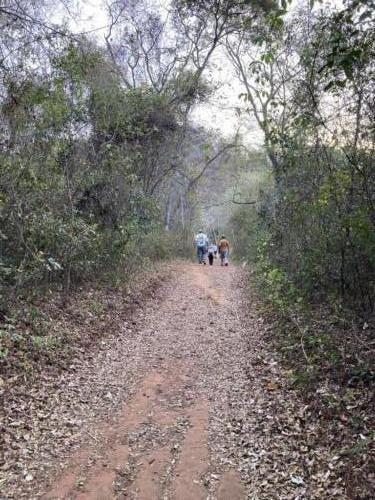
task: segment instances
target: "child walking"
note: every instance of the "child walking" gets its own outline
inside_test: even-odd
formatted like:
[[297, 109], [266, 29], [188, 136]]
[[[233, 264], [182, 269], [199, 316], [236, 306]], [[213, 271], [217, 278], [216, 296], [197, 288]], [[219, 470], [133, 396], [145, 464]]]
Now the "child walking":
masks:
[[209, 265], [213, 265], [215, 250], [215, 245], [211, 243], [208, 248], [208, 255]]

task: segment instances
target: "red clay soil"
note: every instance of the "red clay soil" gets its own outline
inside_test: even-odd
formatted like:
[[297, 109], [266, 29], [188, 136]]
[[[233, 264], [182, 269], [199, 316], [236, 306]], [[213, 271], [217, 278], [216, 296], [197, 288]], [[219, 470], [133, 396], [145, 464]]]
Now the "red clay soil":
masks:
[[109, 499], [176, 500], [303, 499], [347, 499], [340, 476], [333, 471], [340, 469], [340, 460], [323, 444], [311, 450], [306, 435], [313, 430], [313, 422], [301, 423], [307, 413], [289, 386], [285, 373], [262, 339], [263, 321], [245, 300], [248, 294], [242, 270], [234, 267], [222, 268], [216, 262], [213, 267], [184, 263], [176, 264], [172, 279], [164, 283], [157, 296], [124, 328], [111, 334], [95, 357], [83, 354], [69, 373], [46, 385], [44, 405], [48, 411], [45, 427], [22, 418], [22, 410], [16, 426], [38, 426], [38, 433], [30, 428], [33, 453], [28, 453], [28, 442], [8, 442], [15, 450], [8, 458], [13, 461], [0, 475], [1, 499], [25, 498], [99, 500]]

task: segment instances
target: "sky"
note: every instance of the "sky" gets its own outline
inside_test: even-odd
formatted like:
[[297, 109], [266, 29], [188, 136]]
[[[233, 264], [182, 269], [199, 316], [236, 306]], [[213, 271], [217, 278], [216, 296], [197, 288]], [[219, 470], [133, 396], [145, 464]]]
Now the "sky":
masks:
[[[212, 59], [212, 65], [204, 76], [217, 89], [207, 103], [197, 105], [191, 114], [191, 120], [196, 123], [227, 137], [231, 137], [239, 128], [245, 133], [251, 143], [262, 145], [262, 134], [253, 120], [240, 121], [235, 109], [239, 105], [238, 96], [241, 92], [241, 86], [234, 81], [234, 75], [228, 68], [223, 51], [219, 49]], [[63, 7], [55, 13], [56, 19], [66, 18], [71, 30], [75, 32], [92, 32], [97, 39], [99, 43], [104, 42], [104, 37], [107, 31], [108, 20], [105, 13], [104, 0], [76, 0], [77, 7], [71, 9], [68, 13]]]
[[[236, 79], [233, 71], [227, 61], [223, 49], [218, 48], [214, 54], [209, 68], [203, 76], [213, 85], [215, 89], [208, 102], [197, 105], [191, 115], [191, 120], [195, 123], [215, 131], [219, 134], [228, 138], [232, 136], [238, 131], [242, 134], [243, 139], [249, 146], [258, 147], [263, 144], [263, 135], [254, 118], [238, 113], [238, 108], [242, 104], [238, 96], [243, 91], [241, 85]], [[55, 16], [60, 19], [65, 16], [70, 28], [75, 32], [92, 32], [92, 36], [95, 36], [99, 43], [104, 42], [104, 37], [107, 31], [108, 21], [105, 10], [105, 0], [75, 0], [76, 6], [68, 12], [63, 9], [56, 12]], [[342, 4], [342, 0], [324, 0], [324, 4], [338, 7]], [[294, 6], [308, 4], [311, 0], [295, 0]], [[163, 4], [168, 5], [169, 0], [160, 0]]]

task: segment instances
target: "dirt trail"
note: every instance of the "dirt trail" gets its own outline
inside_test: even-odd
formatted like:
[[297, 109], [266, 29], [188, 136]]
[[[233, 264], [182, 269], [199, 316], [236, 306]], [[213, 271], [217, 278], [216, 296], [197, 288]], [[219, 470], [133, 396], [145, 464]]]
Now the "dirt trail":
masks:
[[[47, 499], [73, 498], [78, 500], [122, 498], [128, 497], [143, 500], [151, 500], [159, 498], [172, 498], [190, 500], [205, 500], [210, 492], [216, 491], [204, 479], [210, 472], [209, 422], [211, 391], [206, 389], [204, 382], [208, 374], [214, 382], [215, 372], [209, 373], [205, 353], [205, 345], [215, 345], [227, 320], [220, 316], [230, 312], [232, 321], [233, 312], [228, 309], [226, 293], [230, 296], [232, 271], [215, 266], [211, 268], [188, 265], [184, 268], [183, 285], [173, 289], [173, 295], [166, 297], [158, 310], [153, 312], [148, 320], [157, 336], [155, 345], [157, 365], [136, 386], [135, 393], [124, 405], [118, 415], [110, 422], [97, 424], [95, 431], [95, 442], [89, 447], [84, 448], [70, 458], [70, 464], [41, 498]], [[233, 470], [214, 486], [218, 491], [218, 498], [227, 499], [246, 498], [238, 472]]]
[[[221, 268], [216, 262], [213, 267], [185, 263], [176, 265], [174, 278], [163, 285], [158, 297], [133, 319], [132, 327], [116, 333], [106, 341], [103, 350], [94, 358], [82, 359], [80, 368], [55, 383], [64, 387], [55, 397], [53, 415], [60, 415], [61, 429], [46, 428], [34, 455], [30, 457], [1, 498], [108, 500], [112, 499], [165, 500], [216, 500], [315, 498], [346, 498], [341, 486], [325, 495], [324, 476], [330, 457], [326, 457], [323, 467], [316, 463], [317, 449], [307, 455], [304, 431], [300, 426], [303, 411], [288, 390], [283, 371], [262, 340], [263, 322], [243, 299], [248, 293], [243, 291], [242, 272], [235, 267]], [[72, 429], [67, 446], [59, 439], [64, 422], [80, 422]]]

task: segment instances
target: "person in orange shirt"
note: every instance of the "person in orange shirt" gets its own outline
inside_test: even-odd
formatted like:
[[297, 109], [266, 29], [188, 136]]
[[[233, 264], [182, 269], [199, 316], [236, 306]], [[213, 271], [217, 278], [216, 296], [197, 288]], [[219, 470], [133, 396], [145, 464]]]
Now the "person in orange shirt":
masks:
[[230, 249], [229, 241], [226, 239], [225, 235], [222, 235], [218, 245], [219, 252], [221, 260], [221, 266], [228, 266], [229, 251]]

